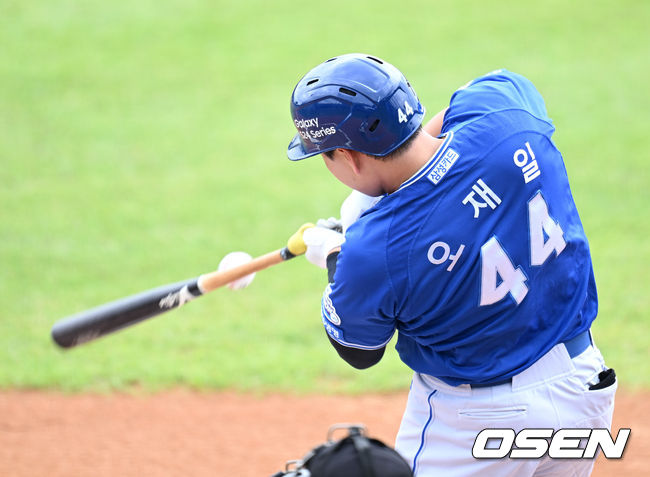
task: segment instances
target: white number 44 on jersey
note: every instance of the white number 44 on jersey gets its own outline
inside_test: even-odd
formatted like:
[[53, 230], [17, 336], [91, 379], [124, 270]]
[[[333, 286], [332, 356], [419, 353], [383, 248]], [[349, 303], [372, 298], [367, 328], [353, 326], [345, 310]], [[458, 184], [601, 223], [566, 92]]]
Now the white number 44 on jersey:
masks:
[[[481, 248], [481, 291], [480, 302], [481, 306], [494, 304], [510, 294], [517, 304], [521, 303], [528, 292], [527, 279], [521, 268], [514, 265], [497, 238], [493, 236]], [[550, 217], [547, 204], [542, 195], [539, 191], [528, 204], [530, 249], [530, 262], [532, 266], [542, 266], [554, 251], [557, 257], [563, 251], [566, 245], [561, 226]]]

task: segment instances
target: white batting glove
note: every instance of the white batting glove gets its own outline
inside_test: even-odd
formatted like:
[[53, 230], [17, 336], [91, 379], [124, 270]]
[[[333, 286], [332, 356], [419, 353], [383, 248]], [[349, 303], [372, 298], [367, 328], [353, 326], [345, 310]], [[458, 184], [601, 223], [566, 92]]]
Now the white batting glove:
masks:
[[316, 226], [322, 227], [334, 230], [338, 232], [342, 232], [342, 224], [341, 220], [334, 217], [331, 217], [327, 219], [318, 219]]
[[326, 259], [330, 252], [344, 243], [345, 239], [343, 234], [331, 229], [318, 226], [306, 229], [303, 234], [303, 239], [307, 249], [305, 255], [308, 261], [324, 269], [326, 268]]
[[340, 213], [343, 233], [366, 211], [375, 205], [382, 198], [369, 196], [355, 190], [353, 190], [351, 194], [345, 199], [341, 206]]

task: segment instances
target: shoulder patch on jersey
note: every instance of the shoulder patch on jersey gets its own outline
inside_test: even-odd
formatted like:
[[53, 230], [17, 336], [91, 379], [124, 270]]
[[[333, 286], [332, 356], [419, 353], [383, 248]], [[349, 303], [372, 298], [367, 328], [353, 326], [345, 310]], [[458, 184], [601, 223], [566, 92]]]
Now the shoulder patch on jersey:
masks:
[[435, 186], [440, 182], [455, 163], [459, 157], [459, 154], [453, 149], [449, 147], [439, 160], [435, 164], [431, 170], [427, 177]]
[[335, 325], [341, 325], [341, 320], [337, 313], [335, 308], [331, 300], [330, 295], [332, 291], [330, 283], [328, 284], [323, 294], [322, 301], [322, 311], [323, 317]]
[[[425, 176], [430, 178], [430, 173], [442, 160], [446, 155], [454, 135], [453, 131], [449, 131], [444, 134], [444, 140], [442, 144], [427, 163], [409, 179], [402, 184], [399, 188], [398, 191], [406, 188], [418, 181]], [[453, 158], [454, 163], [459, 156], [454, 150], [452, 154], [447, 157], [447, 162]], [[450, 166], [451, 165], [447, 165], [447, 171]]]

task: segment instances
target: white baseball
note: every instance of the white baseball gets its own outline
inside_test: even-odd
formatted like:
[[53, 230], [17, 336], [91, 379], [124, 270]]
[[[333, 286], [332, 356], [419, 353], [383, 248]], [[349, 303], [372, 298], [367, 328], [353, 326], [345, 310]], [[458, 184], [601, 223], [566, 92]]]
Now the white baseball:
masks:
[[[245, 252], [241, 251], [236, 251], [227, 254], [220, 262], [218, 266], [218, 270], [227, 270], [252, 261], [252, 256]], [[228, 284], [227, 287], [233, 290], [237, 290], [245, 288], [252, 282], [255, 276], [255, 272], [251, 274], [236, 280]]]

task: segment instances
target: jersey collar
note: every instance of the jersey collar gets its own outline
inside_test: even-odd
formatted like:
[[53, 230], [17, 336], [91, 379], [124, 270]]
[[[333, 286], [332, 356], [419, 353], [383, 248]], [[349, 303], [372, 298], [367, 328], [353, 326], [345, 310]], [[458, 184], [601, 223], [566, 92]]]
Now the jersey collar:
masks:
[[453, 138], [453, 131], [449, 131], [448, 133], [445, 133], [443, 142], [428, 162], [421, 167], [418, 171], [401, 185], [395, 192], [399, 191], [411, 185], [419, 180], [419, 179], [428, 174], [445, 152]]

